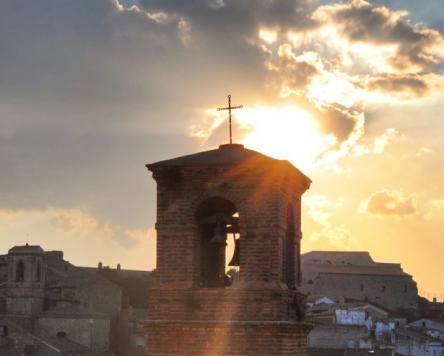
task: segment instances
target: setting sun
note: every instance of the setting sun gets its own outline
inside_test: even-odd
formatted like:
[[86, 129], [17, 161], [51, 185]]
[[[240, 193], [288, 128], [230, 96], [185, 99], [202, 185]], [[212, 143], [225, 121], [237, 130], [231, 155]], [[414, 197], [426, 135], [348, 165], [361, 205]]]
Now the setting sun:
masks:
[[326, 136], [323, 136], [317, 123], [308, 113], [294, 106], [286, 106], [281, 108], [265, 107], [247, 108], [238, 112], [236, 117], [242, 127], [250, 128], [249, 132], [243, 140], [243, 143], [250, 148], [259, 150], [273, 157], [281, 159], [287, 159], [297, 166], [306, 171], [313, 169], [317, 158], [332, 144]]

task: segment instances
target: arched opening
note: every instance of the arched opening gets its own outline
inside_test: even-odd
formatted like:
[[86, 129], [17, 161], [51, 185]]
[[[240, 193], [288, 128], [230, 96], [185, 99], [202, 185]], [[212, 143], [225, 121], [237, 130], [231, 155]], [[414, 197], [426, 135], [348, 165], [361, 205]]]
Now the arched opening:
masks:
[[296, 244], [296, 231], [294, 211], [293, 207], [290, 203], [287, 208], [286, 225], [286, 231], [284, 247], [283, 260], [283, 281], [287, 284], [288, 288], [293, 289], [295, 288], [297, 283], [296, 260], [296, 255], [299, 253]]
[[41, 267], [41, 262], [39, 261], [37, 262], [36, 275], [36, 282], [41, 282], [41, 272], [42, 274]]
[[[239, 234], [239, 215], [237, 209], [233, 203], [223, 198], [216, 197], [208, 199], [201, 203], [196, 212], [196, 218], [199, 229], [199, 250], [200, 258], [199, 285], [203, 287], [218, 288], [230, 286], [237, 274], [240, 265], [239, 254], [240, 245]], [[227, 269], [230, 269], [230, 274], [227, 273]]]
[[56, 337], [60, 339], [61, 338], [66, 338], [67, 334], [65, 331], [59, 331], [56, 333]]
[[16, 279], [15, 277], [16, 282], [24, 282], [25, 276], [25, 266], [23, 261], [19, 261], [16, 266]]

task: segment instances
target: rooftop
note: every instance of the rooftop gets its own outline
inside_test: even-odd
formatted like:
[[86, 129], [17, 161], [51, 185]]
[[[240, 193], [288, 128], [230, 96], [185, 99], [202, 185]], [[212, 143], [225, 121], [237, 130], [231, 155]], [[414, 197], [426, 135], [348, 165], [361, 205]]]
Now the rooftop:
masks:
[[146, 165], [148, 169], [152, 170], [153, 168], [164, 167], [194, 166], [211, 165], [223, 165], [244, 163], [248, 162], [257, 163], [273, 162], [283, 164], [296, 171], [305, 178], [307, 182], [311, 182], [309, 178], [307, 177], [287, 160], [280, 160], [272, 158], [256, 151], [245, 148], [242, 144], [225, 144], [218, 147], [220, 148], [207, 151], [200, 152], [171, 159], [161, 161]]
[[410, 275], [404, 272], [401, 268], [397, 268], [394, 266], [378, 266], [377, 264], [373, 266], [353, 265], [323, 265], [319, 266], [318, 273], [341, 274], [348, 274], [371, 275], [397, 276], [401, 276], [405, 277]]
[[43, 254], [44, 252], [44, 250], [38, 245], [31, 245], [27, 244], [23, 246], [15, 246], [11, 248], [8, 252], [8, 254]]
[[405, 328], [401, 328], [396, 330], [397, 335], [403, 335], [409, 337], [418, 339], [426, 341], [433, 342], [441, 343], [443, 342], [439, 339], [426, 334], [424, 329], [415, 327], [409, 327]]

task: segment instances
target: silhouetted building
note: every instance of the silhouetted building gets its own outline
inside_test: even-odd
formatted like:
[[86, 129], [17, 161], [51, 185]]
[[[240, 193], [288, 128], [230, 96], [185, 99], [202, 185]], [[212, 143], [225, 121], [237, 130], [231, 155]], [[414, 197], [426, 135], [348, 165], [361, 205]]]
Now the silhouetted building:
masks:
[[63, 259], [63, 251], [45, 251], [39, 246], [28, 245], [11, 247], [7, 255], [0, 256], [0, 355], [74, 355], [92, 352], [96, 355], [111, 355], [110, 350], [124, 356], [143, 355], [146, 351], [146, 343], [144, 334], [140, 328], [139, 320], [147, 318], [147, 293], [150, 277], [149, 271], [129, 271], [120, 269], [76, 267]]
[[414, 312], [418, 306], [418, 292], [416, 283], [411, 276], [403, 271], [400, 264], [394, 263], [381, 263], [373, 261], [368, 252], [319, 251], [313, 251], [302, 255], [303, 291], [309, 294], [309, 300], [313, 301], [322, 297], [328, 297], [337, 301], [341, 297], [350, 298], [362, 301], [366, 300], [377, 304], [394, 311], [400, 310]]
[[[301, 275], [300, 259], [301, 223], [301, 195], [310, 187], [310, 180], [287, 161], [274, 159], [236, 144], [221, 146], [217, 149], [147, 165], [157, 183], [157, 278], [149, 293], [149, 319], [145, 324], [149, 342], [150, 356], [179, 354], [198, 355], [305, 355], [307, 335], [311, 327], [301, 322], [302, 308], [298, 291]], [[234, 281], [225, 273], [228, 260], [234, 268], [239, 269], [238, 279]], [[234, 239], [235, 252], [233, 256], [227, 256], [226, 243]]]

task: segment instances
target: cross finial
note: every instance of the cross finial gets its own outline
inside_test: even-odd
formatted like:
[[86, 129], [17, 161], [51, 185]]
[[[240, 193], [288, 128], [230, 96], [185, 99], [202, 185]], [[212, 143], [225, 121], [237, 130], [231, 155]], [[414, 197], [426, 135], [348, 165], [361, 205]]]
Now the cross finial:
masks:
[[229, 134], [230, 144], [232, 144], [232, 125], [231, 110], [243, 108], [243, 106], [242, 105], [236, 106], [231, 106], [231, 96], [229, 93], [228, 98], [228, 107], [217, 108], [217, 111], [228, 110], [229, 114]]

